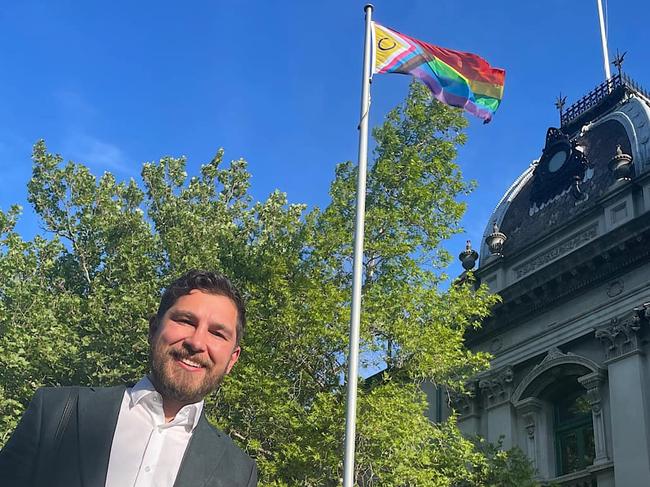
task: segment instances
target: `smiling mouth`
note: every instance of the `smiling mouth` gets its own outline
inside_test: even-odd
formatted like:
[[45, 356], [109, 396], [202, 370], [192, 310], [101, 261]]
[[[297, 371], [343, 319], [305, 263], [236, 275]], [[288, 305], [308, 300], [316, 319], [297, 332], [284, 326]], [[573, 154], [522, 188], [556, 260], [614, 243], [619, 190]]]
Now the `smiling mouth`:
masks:
[[199, 363], [188, 358], [177, 358], [176, 360], [187, 368], [191, 370], [198, 370], [203, 369], [206, 367], [205, 366]]
[[187, 358], [186, 358], [179, 360], [182, 362], [186, 365], [190, 367], [192, 367], [196, 369], [202, 369], [203, 367], [204, 366], [198, 363], [199, 362], [194, 362], [194, 361]]

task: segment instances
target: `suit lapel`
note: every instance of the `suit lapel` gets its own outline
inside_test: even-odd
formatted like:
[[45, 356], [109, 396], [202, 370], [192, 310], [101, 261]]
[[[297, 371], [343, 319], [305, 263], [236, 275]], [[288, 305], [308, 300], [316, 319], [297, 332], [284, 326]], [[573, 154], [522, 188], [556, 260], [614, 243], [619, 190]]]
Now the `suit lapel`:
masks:
[[79, 397], [78, 415], [80, 459], [82, 485], [88, 487], [104, 486], [106, 478], [111, 446], [122, 400], [125, 390], [124, 386], [106, 388], [86, 389]]
[[186, 487], [203, 486], [212, 476], [220, 461], [224, 451], [224, 441], [220, 436], [221, 434], [214, 430], [209, 424], [203, 414], [202, 414], [191, 438], [185, 453], [175, 482], [173, 487]]

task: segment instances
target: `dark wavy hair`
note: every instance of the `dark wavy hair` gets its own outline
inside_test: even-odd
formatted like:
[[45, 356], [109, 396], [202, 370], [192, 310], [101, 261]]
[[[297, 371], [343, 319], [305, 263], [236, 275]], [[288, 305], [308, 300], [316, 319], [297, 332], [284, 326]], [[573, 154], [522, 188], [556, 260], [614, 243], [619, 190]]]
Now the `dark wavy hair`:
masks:
[[167, 310], [172, 307], [179, 298], [190, 293], [193, 290], [198, 290], [206, 293], [224, 296], [229, 298], [235, 303], [237, 310], [236, 337], [236, 344], [239, 345], [245, 331], [246, 319], [245, 303], [239, 291], [231, 281], [223, 275], [215, 272], [194, 269], [189, 271], [169, 284], [163, 294], [157, 311], [155, 317], [156, 322], [159, 324]]

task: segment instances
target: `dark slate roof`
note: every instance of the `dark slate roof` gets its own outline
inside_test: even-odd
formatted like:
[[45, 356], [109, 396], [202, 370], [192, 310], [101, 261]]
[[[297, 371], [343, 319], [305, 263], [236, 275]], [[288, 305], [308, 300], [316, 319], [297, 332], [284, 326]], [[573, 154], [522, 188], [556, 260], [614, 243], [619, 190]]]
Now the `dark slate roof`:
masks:
[[549, 233], [555, 227], [571, 220], [594, 206], [600, 197], [604, 195], [615, 181], [614, 177], [608, 166], [609, 161], [616, 153], [617, 145], [621, 146], [623, 153], [631, 155], [631, 145], [624, 127], [616, 120], [609, 120], [588, 131], [583, 135], [576, 135], [570, 140], [581, 149], [587, 160], [589, 167], [579, 188], [589, 196], [585, 201], [578, 202], [569, 191], [561, 194], [567, 187], [557, 188], [558, 197], [546, 203], [543, 208], [538, 209], [531, 214], [532, 203], [531, 198], [531, 191], [535, 181], [541, 175], [535, 174], [518, 193], [508, 207], [500, 226], [500, 231], [507, 236], [503, 251], [504, 255], [511, 255]]

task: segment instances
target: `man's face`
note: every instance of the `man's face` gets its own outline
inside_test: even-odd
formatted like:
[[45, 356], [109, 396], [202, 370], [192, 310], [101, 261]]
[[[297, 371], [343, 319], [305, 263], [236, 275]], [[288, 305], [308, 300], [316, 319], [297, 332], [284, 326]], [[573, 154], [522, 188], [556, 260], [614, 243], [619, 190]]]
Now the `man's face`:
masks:
[[188, 294], [179, 298], [172, 307], [168, 309], [156, 327], [152, 327], [149, 334], [151, 371], [153, 383], [164, 399], [170, 399], [186, 404], [200, 401], [203, 397], [217, 388], [236, 362], [240, 353], [240, 347], [236, 345], [237, 307], [229, 297], [205, 293], [198, 290], [193, 290]]

